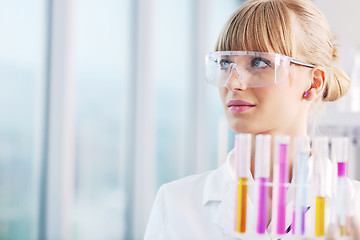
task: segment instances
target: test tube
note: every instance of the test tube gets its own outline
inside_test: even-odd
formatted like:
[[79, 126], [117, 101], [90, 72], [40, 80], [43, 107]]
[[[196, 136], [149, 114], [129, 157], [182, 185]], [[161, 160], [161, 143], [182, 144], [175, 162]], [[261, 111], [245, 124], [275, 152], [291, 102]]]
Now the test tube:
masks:
[[235, 231], [239, 233], [246, 233], [247, 206], [248, 176], [250, 168], [251, 154], [251, 134], [237, 134], [235, 137], [235, 164], [236, 176], [238, 180], [236, 199], [235, 226]]
[[314, 181], [316, 199], [315, 202], [315, 236], [321, 237], [325, 235], [325, 188], [324, 190], [325, 184], [325, 175], [324, 170], [325, 162], [328, 157], [328, 137], [315, 137], [313, 140], [313, 146], [312, 150], [314, 157]]
[[271, 135], [264, 135], [260, 134], [256, 136], [256, 141], [255, 164], [255, 180], [257, 184], [258, 188], [258, 197], [257, 220], [257, 233], [264, 234], [267, 226], [268, 216], [268, 190], [269, 186], [268, 185], [270, 174], [271, 149]]
[[275, 136], [275, 143], [273, 177], [273, 199], [272, 220], [275, 224], [273, 226], [273, 230], [276, 234], [281, 235], [286, 233], [286, 197], [286, 191], [288, 180], [288, 151], [290, 139], [289, 136]]
[[344, 228], [346, 221], [347, 210], [346, 203], [347, 190], [346, 187], [346, 171], [348, 159], [348, 138], [344, 137], [334, 137], [331, 142], [331, 147], [332, 159], [334, 163], [337, 163], [337, 188], [336, 211], [337, 221], [339, 225], [341, 234], [342, 237], [344, 234]]
[[301, 137], [294, 138], [293, 157], [293, 181], [296, 187], [295, 196], [295, 200], [293, 217], [292, 230], [293, 234], [298, 235], [296, 236], [301, 236], [305, 234], [305, 214], [307, 210], [306, 201], [306, 183], [309, 171], [308, 163], [309, 157], [309, 142], [307, 138]]

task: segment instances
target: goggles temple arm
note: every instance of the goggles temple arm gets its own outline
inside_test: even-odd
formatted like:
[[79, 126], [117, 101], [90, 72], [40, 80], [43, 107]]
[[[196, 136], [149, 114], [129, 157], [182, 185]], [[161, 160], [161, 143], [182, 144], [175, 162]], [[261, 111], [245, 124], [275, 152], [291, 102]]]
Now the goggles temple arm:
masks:
[[314, 68], [315, 66], [315, 65], [302, 62], [292, 58], [290, 61], [292, 63], [303, 66], [311, 68]]

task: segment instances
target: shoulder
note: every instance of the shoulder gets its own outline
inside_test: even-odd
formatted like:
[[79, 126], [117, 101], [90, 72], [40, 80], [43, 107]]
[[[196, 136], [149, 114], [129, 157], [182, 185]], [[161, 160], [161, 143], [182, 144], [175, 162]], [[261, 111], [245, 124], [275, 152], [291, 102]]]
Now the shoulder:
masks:
[[161, 186], [159, 190], [156, 198], [164, 203], [164, 208], [168, 210], [175, 206], [178, 208], [195, 207], [199, 207], [203, 206], [207, 202], [213, 200], [220, 200], [225, 190], [226, 185], [232, 182], [231, 178], [228, 172], [227, 165], [223, 164], [222, 166], [214, 170], [209, 171], [199, 174], [188, 176], [165, 184]]
[[199, 174], [188, 176], [172, 182], [162, 185], [162, 192], [168, 196], [179, 197], [179, 198], [188, 197], [191, 199], [198, 200], [197, 198], [201, 198], [203, 203], [203, 201], [210, 200], [216, 198], [224, 192], [224, 187], [233, 181], [228, 171], [227, 165], [225, 162], [222, 166], [214, 170], [209, 171]]
[[210, 179], [220, 177], [218, 173], [219, 169], [208, 171], [204, 173], [188, 176], [162, 185], [158, 191], [149, 219], [145, 235], [145, 239], [169, 239], [171, 234], [176, 233], [180, 234], [179, 229], [185, 230], [189, 231], [184, 223], [191, 221], [194, 217], [199, 217], [200, 211], [202, 204], [203, 193]]
[[201, 189], [209, 178], [216, 170], [212, 170], [199, 174], [191, 175], [162, 185], [163, 190], [169, 191], [176, 190], [176, 191], [180, 190], [187, 191], [193, 189]]
[[182, 193], [194, 192], [198, 193], [205, 193], [206, 194], [210, 192], [221, 192], [225, 185], [232, 181], [231, 177], [228, 171], [227, 165], [225, 162], [223, 165], [216, 169], [199, 174], [188, 176], [165, 184], [161, 187], [166, 191], [172, 192], [174, 191], [179, 192], [180, 189]]
[[161, 198], [169, 211], [175, 204], [177, 208], [181, 207], [189, 207], [189, 205], [195, 205], [199, 207], [202, 201], [204, 189], [206, 188], [207, 183], [212, 177], [217, 170], [213, 170], [198, 174], [189, 176], [167, 183], [162, 185], [159, 190], [157, 198]]

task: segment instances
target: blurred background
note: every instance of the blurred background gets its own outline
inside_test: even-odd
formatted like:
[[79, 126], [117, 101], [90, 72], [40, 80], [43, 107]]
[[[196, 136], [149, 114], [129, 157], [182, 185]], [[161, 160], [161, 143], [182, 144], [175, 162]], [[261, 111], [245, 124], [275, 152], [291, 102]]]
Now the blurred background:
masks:
[[[244, 2], [240, 0], [62, 0], [0, 0], [0, 26], [1, 32], [0, 59], [0, 239], [142, 239], [155, 194], [161, 184], [192, 174], [216, 168], [224, 160], [227, 149], [232, 148], [232, 135], [225, 124], [217, 90], [205, 84], [204, 55], [214, 49], [216, 39], [223, 25], [232, 12]], [[338, 63], [352, 78], [353, 84], [348, 95], [336, 103], [328, 104], [325, 115], [319, 122], [320, 129], [329, 135], [345, 135], [351, 138], [351, 151], [350, 176], [359, 180], [360, 171], [356, 161], [360, 156], [360, 32], [354, 27], [360, 20], [360, 3], [355, 0], [315, 0], [316, 4], [323, 10], [338, 39], [342, 61]], [[218, 146], [218, 138], [224, 143]]]

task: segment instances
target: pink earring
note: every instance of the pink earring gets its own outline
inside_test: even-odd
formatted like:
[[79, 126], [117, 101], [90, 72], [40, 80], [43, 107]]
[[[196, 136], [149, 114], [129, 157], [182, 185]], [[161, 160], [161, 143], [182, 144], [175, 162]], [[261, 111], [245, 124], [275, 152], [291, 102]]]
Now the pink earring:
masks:
[[310, 92], [306, 91], [303, 96], [305, 97], [303, 98], [309, 98], [310, 96]]

